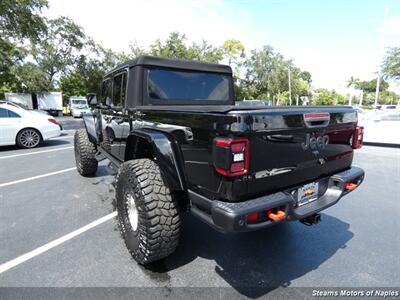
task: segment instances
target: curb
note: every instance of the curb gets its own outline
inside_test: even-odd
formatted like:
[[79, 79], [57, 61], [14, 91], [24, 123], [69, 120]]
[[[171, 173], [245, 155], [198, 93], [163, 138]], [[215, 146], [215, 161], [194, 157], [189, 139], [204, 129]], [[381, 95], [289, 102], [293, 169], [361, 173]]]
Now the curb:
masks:
[[388, 143], [371, 142], [363, 142], [363, 145], [371, 146], [382, 147], [396, 148], [400, 148], [400, 144]]

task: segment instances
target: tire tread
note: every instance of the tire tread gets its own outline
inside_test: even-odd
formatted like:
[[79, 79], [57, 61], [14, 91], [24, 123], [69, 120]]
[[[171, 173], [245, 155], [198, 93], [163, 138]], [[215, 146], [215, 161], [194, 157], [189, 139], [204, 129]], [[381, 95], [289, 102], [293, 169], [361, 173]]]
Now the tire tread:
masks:
[[97, 152], [96, 145], [91, 142], [89, 138], [85, 129], [80, 129], [75, 132], [74, 139], [74, 143], [75, 151], [80, 153], [79, 157], [75, 156], [76, 160], [76, 164], [78, 172], [83, 176], [92, 176], [96, 173], [98, 166], [98, 162], [95, 156]]
[[[175, 251], [179, 241], [180, 229], [180, 218], [177, 204], [174, 200], [169, 189], [163, 181], [159, 167], [155, 162], [149, 159], [138, 159], [123, 163], [117, 176], [117, 201], [119, 210], [118, 212], [121, 232], [126, 242], [126, 238], [130, 230], [120, 214], [120, 209], [122, 214], [128, 213], [122, 210], [127, 208], [120, 202], [124, 202], [121, 183], [128, 182], [140, 199], [136, 199], [141, 209], [140, 215], [140, 219], [143, 224], [139, 224], [139, 245], [138, 249], [130, 249], [129, 243], [126, 243], [128, 249], [135, 260], [141, 264], [147, 264], [159, 260], [168, 256]], [[121, 180], [123, 176], [125, 180]]]

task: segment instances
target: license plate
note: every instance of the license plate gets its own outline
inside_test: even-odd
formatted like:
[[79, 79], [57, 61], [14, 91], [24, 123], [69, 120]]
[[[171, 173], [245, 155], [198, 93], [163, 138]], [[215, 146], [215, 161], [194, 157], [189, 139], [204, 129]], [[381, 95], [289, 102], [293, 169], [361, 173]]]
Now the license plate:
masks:
[[298, 189], [298, 201], [297, 199], [298, 206], [301, 206], [314, 201], [318, 199], [318, 182], [312, 182], [314, 183], [307, 184], [302, 187]]

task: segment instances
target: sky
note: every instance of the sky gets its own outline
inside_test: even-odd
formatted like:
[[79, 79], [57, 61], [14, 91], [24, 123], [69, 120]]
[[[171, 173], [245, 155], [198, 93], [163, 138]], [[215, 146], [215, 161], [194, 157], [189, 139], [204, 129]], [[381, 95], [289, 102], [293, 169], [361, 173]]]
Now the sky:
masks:
[[[220, 46], [227, 39], [238, 39], [244, 44], [247, 54], [253, 49], [268, 45], [294, 61], [295, 65], [312, 73], [313, 87], [322, 87], [339, 91], [345, 91], [347, 81], [351, 75], [366, 81], [376, 78], [376, 73], [382, 60], [382, 47], [400, 46], [400, 0], [163, 0], [49, 0], [49, 8], [45, 13], [50, 17], [67, 16], [83, 27], [86, 33], [105, 46], [117, 51], [129, 51], [129, 45], [134, 42], [146, 48], [156, 39], [166, 39], [171, 31], [178, 31], [185, 34], [189, 41], [199, 42], [203, 39]], [[387, 27], [384, 31], [385, 6], [388, 7]], [[400, 87], [392, 82], [391, 89], [400, 93]]]

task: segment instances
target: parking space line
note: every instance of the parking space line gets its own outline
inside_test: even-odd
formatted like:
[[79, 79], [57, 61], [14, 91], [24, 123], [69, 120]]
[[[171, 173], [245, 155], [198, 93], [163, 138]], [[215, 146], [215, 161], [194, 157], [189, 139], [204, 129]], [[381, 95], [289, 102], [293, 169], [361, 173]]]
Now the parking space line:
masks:
[[67, 146], [69, 147], [65, 147], [59, 148], [46, 150], [33, 152], [18, 154], [6, 156], [0, 156], [0, 159], [4, 159], [17, 157], [31, 155], [45, 153], [51, 152], [64, 150], [74, 148], [74, 146]]
[[3, 187], [7, 186], [24, 182], [33, 180], [50, 176], [71, 171], [76, 169], [76, 167], [72, 167], [72, 168], [65, 169], [58, 171], [53, 172], [40, 175], [22, 179], [4, 183], [0, 184], [0, 188]]
[[111, 213], [88, 224], [74, 231], [55, 240], [35, 249], [16, 258], [1, 265], [0, 266], [0, 274], [5, 272], [10, 269], [31, 259], [69, 240], [97, 226], [117, 216], [117, 212], [115, 211]]

